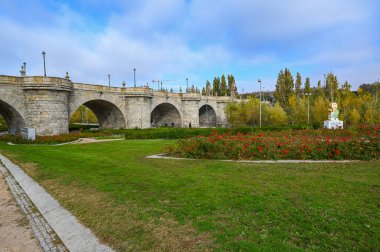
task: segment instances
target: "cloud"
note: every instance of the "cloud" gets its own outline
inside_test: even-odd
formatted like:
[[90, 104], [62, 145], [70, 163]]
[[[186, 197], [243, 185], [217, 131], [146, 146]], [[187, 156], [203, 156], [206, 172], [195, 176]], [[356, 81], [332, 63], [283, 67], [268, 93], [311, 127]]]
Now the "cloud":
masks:
[[137, 68], [137, 81], [142, 84], [157, 78], [177, 79], [183, 81], [169, 84], [177, 87], [185, 82], [185, 78], [189, 77], [195, 84], [204, 85], [206, 80], [222, 74], [233, 74], [242, 81], [238, 89], [257, 90], [257, 86], [249, 84], [261, 78], [267, 82], [268, 89], [273, 88], [279, 70], [288, 66], [295, 72], [299, 71], [305, 76], [317, 78], [330, 71], [335, 71], [338, 76], [359, 84], [361, 80], [373, 79], [379, 74], [376, 68], [380, 61], [380, 37], [378, 32], [380, 20], [376, 12], [379, 6], [376, 1], [366, 0], [362, 1], [356, 0], [351, 1], [335, 0], [302, 1], [298, 0], [280, 1], [238, 0], [234, 1], [166, 0], [129, 1], [113, 0], [105, 2], [100, 0], [58, 1], [41, 1], [33, 0], [26, 5], [23, 1], [0, 1], [0, 30], [7, 35], [2, 37], [0, 51], [0, 69], [2, 74], [18, 74], [19, 68], [23, 61], [27, 62], [28, 74], [41, 74], [42, 50], [47, 52], [48, 74], [62, 76], [68, 70], [74, 81], [92, 83], [107, 83], [107, 75], [111, 74], [112, 83], [119, 86], [124, 79], [130, 85], [133, 81], [133, 68]]

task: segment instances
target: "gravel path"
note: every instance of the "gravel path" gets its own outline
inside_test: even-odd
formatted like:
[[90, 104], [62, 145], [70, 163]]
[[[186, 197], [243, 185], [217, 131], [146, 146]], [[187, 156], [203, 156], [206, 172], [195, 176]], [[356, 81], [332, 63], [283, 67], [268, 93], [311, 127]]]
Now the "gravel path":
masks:
[[54, 231], [42, 215], [35, 206], [23, 189], [18, 183], [12, 175], [2, 163], [0, 163], [0, 172], [5, 179], [14, 198], [29, 223], [34, 235], [37, 239], [43, 251], [56, 252], [64, 252], [68, 251]]
[[0, 251], [23, 251], [27, 248], [28, 251], [33, 252], [38, 252], [42, 251], [37, 240], [34, 237], [31, 229], [25, 216], [23, 215], [14, 199], [11, 194], [4, 175], [0, 171]]
[[[12, 193], [18, 204], [26, 215], [30, 223], [35, 236], [39, 241], [43, 251], [60, 251], [83, 252], [112, 252], [113, 250], [99, 242], [89, 229], [80, 224], [74, 216], [60, 205], [49, 193], [31, 178], [21, 169], [4, 156], [0, 154], [0, 171], [5, 177]], [[30, 251], [28, 249], [19, 251]]]

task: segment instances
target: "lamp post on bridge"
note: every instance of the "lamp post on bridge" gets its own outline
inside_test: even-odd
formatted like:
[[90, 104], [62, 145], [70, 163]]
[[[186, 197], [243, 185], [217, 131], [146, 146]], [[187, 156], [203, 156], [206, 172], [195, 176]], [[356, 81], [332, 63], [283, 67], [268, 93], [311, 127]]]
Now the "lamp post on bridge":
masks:
[[132, 69], [134, 70], [134, 87], [136, 87], [136, 68]]
[[45, 57], [46, 54], [44, 50], [42, 53], [44, 66], [44, 75], [46, 78], [46, 70]]
[[108, 73], [108, 78], [109, 86], [110, 88], [110, 79], [111, 75], [109, 74]]

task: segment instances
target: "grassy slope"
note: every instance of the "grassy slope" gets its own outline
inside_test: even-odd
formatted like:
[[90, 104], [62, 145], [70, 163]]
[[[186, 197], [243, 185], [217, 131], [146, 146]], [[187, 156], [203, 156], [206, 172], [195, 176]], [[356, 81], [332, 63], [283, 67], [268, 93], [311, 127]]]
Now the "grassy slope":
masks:
[[102, 239], [118, 250], [193, 250], [197, 249], [234, 250], [288, 250], [301, 249], [375, 250], [380, 247], [380, 213], [379, 209], [380, 179], [379, 161], [344, 164], [245, 164], [210, 161], [157, 160], [145, 159], [146, 155], [158, 153], [169, 140], [128, 140], [87, 145], [71, 145], [55, 147], [10, 146], [0, 143], [0, 150], [27, 164], [24, 168]]

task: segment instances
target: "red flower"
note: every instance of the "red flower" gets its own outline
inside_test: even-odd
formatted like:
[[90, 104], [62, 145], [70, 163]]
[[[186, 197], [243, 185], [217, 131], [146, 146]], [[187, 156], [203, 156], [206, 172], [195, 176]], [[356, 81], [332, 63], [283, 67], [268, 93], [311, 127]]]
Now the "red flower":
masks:
[[339, 150], [335, 150], [335, 154], [338, 155], [339, 154]]
[[263, 147], [259, 146], [258, 149], [260, 151], [264, 150], [263, 149]]
[[334, 155], [331, 153], [328, 155], [331, 157]]
[[283, 151], [284, 156], [285, 155], [289, 152], [285, 149]]
[[320, 147], [319, 146], [318, 151], [322, 151], [322, 148]]

